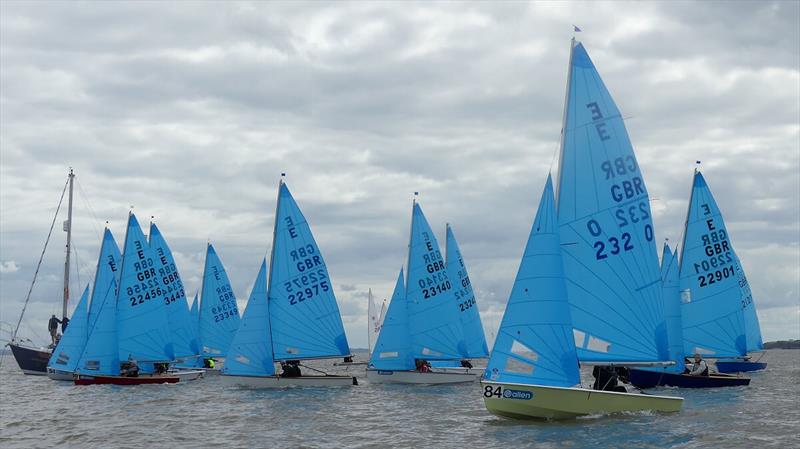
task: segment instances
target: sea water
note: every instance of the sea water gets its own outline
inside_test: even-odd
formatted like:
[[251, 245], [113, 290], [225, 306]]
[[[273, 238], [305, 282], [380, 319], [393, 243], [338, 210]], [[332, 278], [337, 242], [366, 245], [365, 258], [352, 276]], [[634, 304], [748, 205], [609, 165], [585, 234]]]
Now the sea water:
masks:
[[479, 383], [445, 386], [370, 385], [364, 377], [364, 366], [344, 368], [330, 366], [331, 362], [314, 365], [329, 372], [347, 373], [359, 377], [359, 386], [319, 389], [250, 390], [224, 386], [217, 376], [183, 384], [128, 386], [76, 386], [42, 377], [24, 376], [8, 355], [0, 368], [0, 447], [128, 447], [132, 448], [173, 447], [414, 447], [499, 448], [522, 447], [654, 447], [728, 448], [739, 447], [784, 448], [800, 446], [800, 350], [769, 350], [763, 359], [769, 363], [767, 371], [752, 374], [751, 386], [694, 390], [670, 388], [647, 390], [655, 394], [684, 396], [684, 409], [676, 414], [636, 413], [608, 416], [592, 416], [564, 422], [526, 422], [495, 417], [485, 410]]

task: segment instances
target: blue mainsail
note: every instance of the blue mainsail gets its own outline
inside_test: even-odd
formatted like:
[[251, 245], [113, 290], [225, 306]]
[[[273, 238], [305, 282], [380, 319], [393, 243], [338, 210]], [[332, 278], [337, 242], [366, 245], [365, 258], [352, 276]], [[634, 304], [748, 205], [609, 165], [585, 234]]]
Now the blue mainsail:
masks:
[[563, 268], [559, 233], [554, 203], [552, 180], [548, 177], [520, 266], [505, 311], [484, 376], [488, 380], [552, 386], [570, 387], [580, 383], [578, 360], [573, 338], [572, 323]]
[[557, 209], [567, 286], [578, 356], [581, 361], [602, 362], [614, 361], [627, 362], [662, 361], [668, 358], [666, 328], [659, 270], [648, 193], [620, 113], [583, 45], [573, 40], [559, 166]]
[[73, 313], [68, 325], [55, 349], [54, 349], [48, 362], [47, 367], [66, 372], [74, 372], [76, 368], [81, 354], [86, 344], [88, 328], [88, 317], [89, 287], [87, 285]]
[[268, 295], [273, 348], [275, 360], [281, 360], [349, 356], [350, 351], [336, 299], [325, 262], [306, 220], [285, 183], [280, 181], [271, 259]]
[[702, 355], [718, 357], [732, 357], [746, 355], [747, 343], [743, 310], [752, 298], [745, 298], [740, 284], [743, 274], [732, 246], [720, 211], [701, 173], [696, 170], [687, 216], [680, 267], [680, 288], [683, 302], [682, 307], [684, 351], [687, 356], [698, 352]]
[[84, 374], [107, 375], [119, 375], [119, 351], [117, 333], [117, 287], [116, 280], [112, 277], [105, 291], [93, 291], [92, 308], [96, 308], [97, 314], [88, 332], [86, 344], [77, 366], [77, 372]]
[[412, 207], [412, 219], [407, 272], [406, 301], [408, 312], [413, 357], [418, 359], [435, 360], [461, 359], [467, 357], [467, 348], [455, 297], [455, 289], [449, 276], [436, 238], [429, 225], [419, 204], [415, 200]]
[[174, 355], [178, 358], [186, 357], [199, 354], [199, 345], [194, 327], [186, 301], [185, 291], [171, 251], [166, 241], [155, 223], [151, 223], [150, 230], [150, 239], [149, 243], [156, 256], [157, 276], [160, 282], [160, 287], [164, 292], [166, 311], [174, 345]]
[[449, 223], [446, 227], [446, 264], [451, 282], [455, 288], [456, 301], [466, 343], [468, 358], [479, 358], [488, 357], [489, 353], [481, 320], [478, 307], [469, 276], [458, 245]]
[[408, 313], [406, 299], [403, 270], [401, 268], [383, 324], [370, 359], [370, 368], [381, 370], [410, 370], [415, 368], [414, 358], [411, 351], [411, 343], [409, 331]]
[[113, 236], [108, 228], [105, 228], [99, 256], [91, 297], [89, 312], [89, 328], [92, 328], [108, 291], [112, 284], [118, 285], [120, 272], [121, 254]]
[[240, 320], [237, 303], [224, 267], [213, 246], [209, 243], [207, 247], [207, 251], [202, 288], [202, 299], [199, 309], [199, 338], [202, 346], [201, 350], [203, 355], [214, 357], [226, 357], [231, 342], [239, 326]]
[[269, 322], [269, 314], [267, 298], [267, 281], [266, 260], [264, 260], [258, 273], [239, 327], [230, 346], [223, 370], [224, 374], [248, 376], [271, 376], [275, 374]]
[[160, 284], [157, 269], [158, 260], [149, 245], [139, 225], [135, 215], [130, 213], [125, 240], [117, 303], [117, 329], [120, 360], [127, 360], [130, 355], [140, 362], [166, 362], [174, 360], [173, 344], [167, 317], [164, 292]]

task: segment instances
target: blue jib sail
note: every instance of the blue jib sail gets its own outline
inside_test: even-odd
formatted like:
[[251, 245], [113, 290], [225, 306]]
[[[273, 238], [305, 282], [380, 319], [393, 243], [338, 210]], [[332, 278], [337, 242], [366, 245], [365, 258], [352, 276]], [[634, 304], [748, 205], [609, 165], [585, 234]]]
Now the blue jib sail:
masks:
[[225, 357], [232, 340], [239, 326], [240, 320], [237, 303], [224, 267], [213, 246], [209, 242], [207, 250], [199, 311], [199, 338], [201, 345], [201, 353], [206, 356], [215, 357]]
[[275, 360], [301, 359], [346, 356], [350, 351], [333, 288], [325, 262], [305, 218], [286, 185], [281, 180], [276, 212], [269, 285], [269, 311]]
[[657, 367], [646, 367], [641, 369], [659, 372], [682, 373], [685, 367], [684, 358], [681, 300], [679, 285], [679, 261], [677, 251], [673, 253], [669, 246], [665, 243], [663, 248], [661, 264], [662, 288], [668, 337], [668, 350], [669, 358], [676, 364]]
[[707, 356], [722, 357], [744, 356], [747, 350], [743, 309], [752, 298], [743, 298], [739, 278], [744, 276], [733, 249], [720, 211], [701, 173], [695, 172], [686, 223], [680, 267], [680, 285], [682, 304], [684, 351], [687, 356], [696, 353]]
[[89, 286], [87, 285], [74, 311], [66, 329], [55, 349], [53, 351], [49, 360], [47, 367], [61, 371], [70, 372], [74, 372], [76, 368], [81, 354], [85, 346], [87, 337], [88, 325]]
[[437, 241], [418, 203], [414, 201], [412, 208], [412, 219], [408, 261], [408, 274], [406, 290], [406, 302], [408, 309], [410, 331], [413, 357], [417, 359], [436, 360], [461, 359], [467, 357], [467, 349], [455, 296], [455, 287], [450, 279]]
[[107, 375], [119, 375], [120, 365], [118, 347], [116, 306], [117, 294], [117, 286], [115, 278], [111, 278], [111, 283], [103, 290], [95, 290], [92, 294], [92, 308], [97, 308], [97, 313], [89, 329], [86, 344], [77, 366], [76, 372], [84, 374]]
[[449, 223], [446, 227], [446, 264], [450, 281], [454, 285], [456, 301], [466, 344], [468, 358], [479, 358], [488, 357], [489, 353], [481, 320], [478, 307], [466, 266]]
[[121, 267], [120, 282], [117, 303], [117, 327], [119, 358], [126, 361], [130, 356], [140, 362], [165, 362], [174, 360], [173, 344], [167, 317], [164, 291], [161, 286], [157, 271], [157, 259], [139, 225], [135, 215], [131, 212], [128, 222]]
[[258, 273], [238, 330], [229, 349], [223, 370], [224, 374], [247, 376], [271, 376], [275, 374], [269, 322], [269, 314], [267, 298], [267, 278], [266, 263], [264, 259]]
[[746, 335], [746, 342], [747, 352], [756, 351], [761, 351], [764, 349], [759, 320], [756, 312], [756, 308], [752, 293], [740, 259], [736, 256], [734, 251], [734, 256], [738, 269], [737, 273], [739, 276], [739, 284], [741, 288], [741, 294]]
[[409, 331], [408, 313], [406, 299], [403, 271], [401, 267], [396, 283], [389, 307], [384, 319], [383, 324], [370, 359], [370, 368], [381, 370], [410, 370], [415, 368], [414, 358], [411, 351], [411, 343]]
[[151, 223], [150, 230], [150, 247], [155, 252], [157, 269], [156, 270], [161, 287], [164, 292], [166, 309], [174, 347], [174, 354], [176, 358], [186, 357], [199, 354], [199, 345], [194, 327], [186, 301], [185, 291], [171, 251], [166, 241], [155, 223]]
[[505, 311], [484, 376], [487, 379], [505, 382], [568, 387], [580, 383], [578, 361], [573, 337], [572, 324], [563, 268], [559, 234], [554, 204], [552, 180], [548, 177], [520, 266]]
[[582, 44], [573, 40], [562, 139], [557, 207], [564, 264], [578, 356], [581, 361], [662, 361], [668, 358], [666, 329], [658, 260], [648, 193], [621, 115]]
[[97, 265], [93, 289], [92, 289], [89, 312], [89, 330], [93, 327], [101, 308], [106, 294], [113, 282], [115, 289], [119, 281], [121, 258], [121, 254], [113, 236], [108, 228], [105, 228], [104, 234]]

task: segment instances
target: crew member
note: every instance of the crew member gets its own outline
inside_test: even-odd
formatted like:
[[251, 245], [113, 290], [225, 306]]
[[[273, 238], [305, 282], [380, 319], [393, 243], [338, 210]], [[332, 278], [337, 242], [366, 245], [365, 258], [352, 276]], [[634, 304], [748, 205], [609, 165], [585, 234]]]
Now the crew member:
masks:
[[56, 344], [56, 336], [58, 332], [58, 326], [62, 321], [57, 318], [54, 313], [49, 320], [48, 325], [48, 330], [50, 334], [53, 346], [57, 345]]

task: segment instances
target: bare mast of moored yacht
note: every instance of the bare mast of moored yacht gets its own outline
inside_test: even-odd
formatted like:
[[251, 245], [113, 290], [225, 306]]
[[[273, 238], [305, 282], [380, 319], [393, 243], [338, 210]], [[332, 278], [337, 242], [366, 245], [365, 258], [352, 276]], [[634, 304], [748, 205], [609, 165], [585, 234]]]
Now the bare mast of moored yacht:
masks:
[[[63, 227], [67, 234], [66, 252], [64, 274], [63, 302], [62, 313], [62, 320], [66, 319], [69, 299], [69, 281], [70, 265], [71, 243], [71, 229], [72, 219], [73, 197], [73, 192], [74, 174], [71, 167], [68, 177], [69, 181], [68, 214], [67, 220], [64, 223]], [[63, 323], [62, 325], [62, 332], [63, 330]]]

